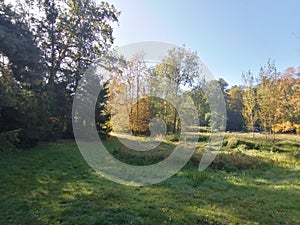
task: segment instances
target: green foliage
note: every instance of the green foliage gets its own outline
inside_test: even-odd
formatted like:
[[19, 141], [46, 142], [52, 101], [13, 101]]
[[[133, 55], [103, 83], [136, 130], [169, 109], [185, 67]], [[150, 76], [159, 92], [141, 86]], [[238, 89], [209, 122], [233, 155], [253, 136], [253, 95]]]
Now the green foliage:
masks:
[[254, 140], [250, 140], [238, 138], [230, 138], [227, 142], [226, 147], [231, 148], [229, 149], [233, 149], [239, 147], [241, 145], [242, 145], [246, 148], [244, 149], [259, 149], [260, 147], [260, 145]]
[[115, 137], [110, 137], [107, 147], [110, 152], [114, 157], [123, 162], [127, 163], [131, 165], [149, 165], [157, 163], [163, 160], [169, 156], [175, 148], [175, 144], [173, 143], [169, 143], [168, 141], [164, 142], [163, 142], [157, 147], [156, 148], [149, 151], [143, 152], [135, 151], [122, 145]]
[[[0, 1], [0, 114], [0, 133], [18, 129], [22, 130], [18, 136], [22, 147], [30, 147], [39, 141], [52, 140], [59, 138], [73, 138], [71, 111], [74, 93], [85, 69], [96, 59], [107, 53], [113, 41], [111, 22], [117, 22], [119, 13], [113, 6], [103, 2], [99, 4], [92, 0], [81, 1], [77, 0], [64, 1], [58, 0], [38, 0], [34, 1], [21, 1], [14, 8]], [[100, 128], [99, 133], [101, 137], [106, 137], [110, 130], [109, 123], [110, 115], [105, 115], [102, 104], [106, 104], [108, 100], [104, 99], [99, 102], [97, 123]], [[36, 17], [37, 9], [40, 16]]]
[[[43, 61], [46, 68], [47, 90], [50, 100], [51, 105], [50, 110], [50, 116], [58, 119], [59, 130], [57, 136], [61, 138], [73, 138], [72, 125], [72, 119], [71, 117], [73, 96], [79, 81], [83, 75], [84, 71], [90, 66], [93, 61], [101, 57], [108, 52], [110, 47], [113, 42], [111, 22], [117, 22], [119, 13], [113, 6], [104, 2], [98, 3], [93, 0], [87, 0], [83, 1], [75, 0], [68, 1], [53, 0], [49, 1], [41, 1], [42, 5], [39, 5], [40, 12], [44, 15], [34, 24], [30, 25], [39, 31], [36, 38], [41, 48], [43, 55]], [[110, 130], [107, 121], [110, 117], [105, 115], [101, 112], [97, 113], [101, 118], [97, 119], [98, 126], [102, 127], [102, 132], [99, 131], [100, 136], [104, 138]], [[38, 0], [35, 4], [39, 3]]]
[[[233, 151], [235, 152], [219, 153], [216, 158], [213, 162], [211, 166], [213, 169], [229, 171], [236, 171], [248, 169], [258, 169], [262, 168], [262, 162], [256, 157], [252, 157], [248, 155], [244, 154], [239, 151]], [[242, 145], [238, 146], [241, 147], [241, 146]]]
[[27, 24], [23, 22], [21, 16], [14, 13], [10, 7], [5, 5], [1, 1], [0, 30], [0, 56], [2, 59], [0, 65], [0, 124], [0, 132], [6, 133], [11, 131], [18, 130], [18, 147], [30, 147], [40, 140], [44, 140], [49, 127], [47, 108], [47, 103], [44, 98], [42, 81], [43, 77], [40, 52], [34, 40], [33, 33], [30, 32]]
[[[38, 88], [38, 86], [42, 81], [42, 73], [41, 58], [40, 51], [35, 42], [33, 33], [29, 31], [28, 24], [24, 23], [20, 15], [16, 14], [9, 5], [5, 5], [2, 0], [0, 3], [0, 58], [7, 57], [9, 61], [8, 65], [10, 70], [12, 70], [12, 74], [15, 79], [23, 83], [32, 88]], [[5, 66], [1, 61], [1, 70]]]
[[[173, 133], [174, 123], [174, 114], [176, 114], [176, 118], [178, 118], [178, 113], [173, 105], [169, 102], [163, 99], [154, 97], [152, 98], [150, 98], [151, 106], [150, 104], [151, 117], [161, 117], [166, 125], [166, 129], [167, 133]], [[176, 125], [179, 126], [177, 123], [179, 122], [177, 120]]]
[[20, 143], [19, 143], [18, 147], [30, 147], [38, 141], [42, 140], [46, 140], [51, 126], [48, 119], [47, 106], [45, 95], [24, 88], [11, 76], [11, 72], [6, 72], [0, 79], [0, 132], [4, 132], [14, 130], [22, 130], [19, 134]]
[[95, 118], [96, 128], [98, 132], [99, 137], [102, 139], [106, 139], [111, 131], [112, 131], [112, 127], [110, 123], [111, 114], [109, 109], [108, 108], [107, 104], [108, 100], [108, 89], [107, 85], [109, 84], [105, 84], [103, 88], [100, 92], [97, 101], [95, 111]]
[[207, 142], [209, 138], [209, 136], [208, 135], [200, 134], [198, 140], [198, 142]]
[[[173, 82], [172, 87], [170, 91], [174, 92], [173, 94], [175, 98], [179, 95], [180, 85], [189, 87], [198, 86], [202, 83], [204, 78], [200, 80], [200, 71], [199, 58], [197, 53], [185, 48], [174, 48], [169, 50], [167, 56], [163, 59], [161, 64], [158, 64], [155, 68], [155, 75], [169, 80]], [[174, 133], [178, 132], [180, 129], [180, 123], [179, 118], [174, 108], [171, 112], [169, 111], [167, 115], [172, 117], [172, 125], [171, 132]]]
[[[203, 90], [203, 84], [197, 86], [195, 86], [191, 92], [189, 94], [193, 101], [196, 108], [198, 112], [199, 120], [199, 125], [202, 126], [208, 126], [209, 122], [207, 119], [207, 114], [209, 114], [210, 110], [209, 105], [207, 100], [207, 96], [205, 94]], [[202, 132], [201, 130], [200, 132]]]
[[226, 130], [229, 131], [242, 131], [245, 125], [244, 122], [242, 114], [243, 106], [244, 108], [243, 101], [243, 92], [241, 87], [233, 86], [235, 87], [233, 87], [227, 91], [226, 99], [227, 113], [227, 125]]
[[208, 99], [208, 103], [210, 104], [210, 108], [209, 112], [205, 115], [207, 120], [209, 121], [209, 126], [211, 131], [222, 131], [226, 129], [226, 121], [227, 117], [226, 112], [226, 102], [225, 89], [227, 85], [227, 84], [224, 80], [220, 78], [219, 80], [211, 80], [207, 82], [206, 82], [204, 87], [206, 96]]
[[117, 22], [119, 13], [113, 6], [104, 2], [98, 3], [93, 0], [86, 0], [82, 1], [76, 0], [65, 1], [57, 0], [35, 0], [31, 5], [31, 11], [27, 13], [34, 13], [34, 7], [38, 7], [40, 12], [43, 16], [39, 18], [31, 24], [31, 29], [38, 29], [36, 36], [37, 40], [41, 47], [45, 65], [47, 69], [47, 76], [49, 85], [62, 82], [65, 83], [65, 88], [69, 88], [73, 91], [76, 89], [78, 82], [83, 73], [94, 60], [100, 57], [108, 51], [113, 42], [111, 22]]
[[6, 131], [0, 133], [0, 151], [7, 151], [11, 150], [15, 148], [19, 145], [20, 141], [19, 137], [21, 130], [19, 129], [16, 130]]

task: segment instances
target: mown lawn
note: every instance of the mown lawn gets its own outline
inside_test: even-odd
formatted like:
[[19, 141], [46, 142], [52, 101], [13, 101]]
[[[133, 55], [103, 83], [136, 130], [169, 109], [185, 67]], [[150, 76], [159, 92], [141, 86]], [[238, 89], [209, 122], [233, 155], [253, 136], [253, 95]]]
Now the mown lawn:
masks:
[[[30, 150], [4, 152], [0, 152], [0, 224], [192, 224], [300, 224], [300, 165], [299, 161], [300, 147], [299, 135], [292, 138], [282, 137], [273, 142], [262, 137], [254, 140], [244, 136], [232, 136], [225, 139], [223, 148], [211, 167], [204, 172], [199, 172], [197, 168], [205, 143], [200, 141], [198, 150], [185, 168], [169, 179], [159, 184], [141, 187], [124, 186], [107, 180], [92, 170], [83, 159], [74, 141], [61, 141], [54, 143], [44, 143]], [[166, 142], [154, 153], [136, 154], [121, 146], [114, 137], [104, 142], [113, 154], [122, 161], [140, 164], [148, 164], [163, 159], [177, 142]]]

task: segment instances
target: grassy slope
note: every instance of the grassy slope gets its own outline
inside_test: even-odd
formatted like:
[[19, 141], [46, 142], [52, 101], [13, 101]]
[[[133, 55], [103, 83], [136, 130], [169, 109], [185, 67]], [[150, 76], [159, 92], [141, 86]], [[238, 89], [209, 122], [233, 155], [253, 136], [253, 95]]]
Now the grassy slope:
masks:
[[[148, 187], [132, 187], [120, 185], [109, 181], [97, 174], [87, 165], [73, 141], [44, 144], [38, 146], [30, 151], [0, 153], [0, 224], [194, 224], [300, 224], [300, 199], [299, 148], [296, 139], [278, 140], [275, 148], [258, 139], [259, 150], [247, 149], [247, 142], [235, 146], [234, 140], [229, 139], [215, 161], [211, 168], [201, 173], [197, 170], [197, 163], [202, 153], [195, 154], [192, 161], [182, 170], [170, 179], [159, 184]], [[122, 149], [119, 143], [112, 139], [105, 143], [114, 153], [116, 157], [124, 161], [135, 162], [130, 151]], [[146, 156], [138, 156], [137, 162], [155, 161], [155, 157], [162, 158], [167, 154], [164, 149], [159, 156], [152, 153]], [[172, 147], [173, 143], [165, 143], [163, 149]], [[234, 146], [234, 151], [230, 145]]]

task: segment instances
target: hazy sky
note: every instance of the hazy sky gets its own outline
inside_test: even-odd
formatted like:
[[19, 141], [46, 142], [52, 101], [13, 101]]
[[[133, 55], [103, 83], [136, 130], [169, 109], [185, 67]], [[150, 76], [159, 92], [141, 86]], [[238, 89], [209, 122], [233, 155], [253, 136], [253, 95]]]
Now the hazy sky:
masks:
[[188, 48], [197, 51], [200, 58], [209, 68], [215, 77], [223, 77], [230, 85], [241, 84], [241, 72], [251, 69], [254, 74], [258, 73], [260, 66], [264, 65], [269, 58], [274, 59], [278, 69], [282, 71], [287, 67], [292, 66], [296, 67], [300, 66], [300, 1], [296, 0], [228, 0], [224, 1], [219, 0], [106, 0], [122, 12], [119, 27], [116, 27], [114, 33], [116, 45], [120, 46], [139, 41], [164, 41], [179, 45], [185, 44]]

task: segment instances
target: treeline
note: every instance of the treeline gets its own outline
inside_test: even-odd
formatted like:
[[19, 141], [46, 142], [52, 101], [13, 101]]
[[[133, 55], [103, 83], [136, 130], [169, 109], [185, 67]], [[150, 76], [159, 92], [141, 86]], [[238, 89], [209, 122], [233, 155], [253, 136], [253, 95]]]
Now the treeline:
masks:
[[244, 87], [241, 92], [243, 106], [241, 111], [244, 119], [246, 128], [250, 131], [254, 131], [257, 129], [270, 133], [300, 133], [300, 68], [297, 69], [293, 68], [288, 68], [282, 73], [278, 71], [274, 63], [270, 59], [265, 66], [261, 68], [259, 74], [255, 76], [249, 71], [243, 75]]
[[[120, 12], [113, 6], [106, 3], [93, 0], [46, 0], [20, 1], [14, 6], [5, 4], [4, 0], [0, 0], [0, 143], [2, 150], [14, 146], [29, 147], [39, 141], [45, 141], [73, 137], [72, 122], [72, 101], [78, 83], [84, 72], [94, 60], [108, 54], [114, 39], [112, 35], [112, 23], [117, 23]], [[109, 115], [103, 115], [103, 102], [107, 102], [106, 93], [100, 94], [96, 111], [102, 117], [97, 119], [97, 129], [102, 137], [106, 136], [111, 129], [106, 124], [109, 119]]]
[[[112, 117], [112, 124], [115, 131], [123, 131], [130, 132], [134, 135], [142, 134], [146, 135], [150, 133], [152, 118], [160, 118], [164, 123], [166, 127], [155, 128], [162, 131], [165, 130], [170, 133], [177, 133], [180, 129], [180, 118], [176, 109], [174, 106], [177, 100], [183, 95], [182, 86], [186, 86], [193, 89], [202, 84], [202, 79], [199, 79], [200, 75], [198, 57], [196, 53], [190, 50], [183, 48], [175, 48], [170, 50], [161, 63], [157, 64], [147, 64], [144, 60], [143, 52], [138, 53], [135, 57], [119, 66], [122, 76], [114, 75], [112, 81], [109, 86], [110, 100], [110, 105]], [[162, 122], [161, 126], [164, 126]]]
[[[169, 133], [176, 133], [180, 131], [180, 117], [172, 104], [168, 101], [162, 98], [152, 97], [151, 88], [157, 88], [159, 85], [163, 91], [173, 91], [173, 97], [187, 95], [191, 98], [198, 112], [198, 126], [212, 128], [212, 119], [210, 104], [207, 98], [207, 91], [213, 87], [218, 86], [220, 89], [226, 104], [226, 118], [227, 122], [226, 131], [239, 131], [277, 133], [300, 133], [300, 69], [290, 68], [283, 72], [277, 71], [275, 63], [270, 60], [260, 70], [259, 74], [255, 76], [249, 71], [242, 75], [243, 81], [243, 85], [228, 88], [227, 82], [221, 78], [218, 80], [206, 80], [205, 76], [201, 73], [200, 62], [196, 52], [183, 48], [174, 48], [169, 51], [167, 55], [160, 64], [152, 65], [147, 65], [143, 61], [143, 53], [138, 54], [130, 61], [121, 66], [122, 76], [116, 76], [110, 88], [110, 102], [112, 106], [112, 121], [115, 131], [121, 131], [130, 132], [134, 135], [149, 135], [151, 127], [151, 118], [158, 117], [163, 120], [166, 127], [160, 127], [161, 131], [165, 130]], [[173, 82], [164, 84], [164, 82], [152, 83], [153, 78], [165, 79]], [[164, 92], [163, 97], [169, 94]], [[172, 83], [173, 87], [169, 88]], [[217, 115], [220, 117], [225, 115]]]

